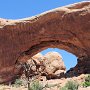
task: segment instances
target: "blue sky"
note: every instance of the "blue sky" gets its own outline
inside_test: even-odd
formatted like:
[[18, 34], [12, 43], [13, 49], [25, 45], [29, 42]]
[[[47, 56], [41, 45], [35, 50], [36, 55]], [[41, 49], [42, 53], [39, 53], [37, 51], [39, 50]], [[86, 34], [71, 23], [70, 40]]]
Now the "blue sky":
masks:
[[84, 1], [82, 0], [0, 0], [0, 16], [1, 18], [14, 19], [19, 19], [23, 18], [28, 17], [39, 14], [45, 11], [50, 10], [54, 8], [56, 8], [62, 6], [63, 6], [77, 2]]
[[[13, 19], [19, 19], [29, 17], [34, 16], [41, 13], [46, 11], [49, 10], [59, 7], [71, 4], [82, 1], [84, 0], [0, 0], [0, 18]], [[77, 59], [74, 55], [73, 55], [63, 50], [62, 50], [55, 48], [54, 49], [50, 48], [48, 49], [43, 51], [42, 53], [44, 54], [50, 51], [55, 51], [59, 52], [62, 56], [65, 64], [68, 70], [71, 66], [72, 67], [75, 66], [77, 62], [76, 58]]]

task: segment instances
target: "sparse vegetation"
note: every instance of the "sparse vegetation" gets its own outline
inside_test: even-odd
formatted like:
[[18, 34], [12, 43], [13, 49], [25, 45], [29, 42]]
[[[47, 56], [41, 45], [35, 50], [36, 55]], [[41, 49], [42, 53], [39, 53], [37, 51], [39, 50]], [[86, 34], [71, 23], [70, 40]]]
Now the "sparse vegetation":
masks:
[[90, 85], [90, 74], [85, 78], [85, 82], [83, 83], [83, 87], [89, 87]]
[[68, 81], [65, 86], [60, 89], [61, 90], [78, 90], [79, 84], [77, 82], [73, 81]]
[[33, 81], [32, 83], [31, 81], [30, 88], [29, 90], [43, 90], [43, 86], [40, 82], [39, 84], [39, 81]]
[[11, 86], [19, 87], [22, 86], [22, 82], [21, 79], [16, 79], [15, 83]]

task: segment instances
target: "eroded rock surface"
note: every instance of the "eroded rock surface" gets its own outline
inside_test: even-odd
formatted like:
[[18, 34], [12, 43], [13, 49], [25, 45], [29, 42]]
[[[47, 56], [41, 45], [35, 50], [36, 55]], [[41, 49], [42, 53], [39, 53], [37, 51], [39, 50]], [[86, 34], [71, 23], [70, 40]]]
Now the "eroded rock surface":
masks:
[[[90, 1], [86, 1], [88, 2], [82, 2], [72, 5], [55, 9], [44, 13], [34, 17], [18, 20], [10, 20], [0, 19], [0, 83], [2, 83], [10, 80], [15, 77], [18, 73], [19, 70], [15, 67], [17, 63], [17, 61], [25, 62], [29, 59], [34, 55], [42, 50], [43, 50], [50, 47], [55, 47], [66, 50], [67, 51], [74, 54], [75, 55], [79, 58], [85, 57], [79, 63], [78, 61], [77, 67], [80, 71], [81, 70], [80, 67], [86, 68], [87, 68], [87, 64], [89, 65], [88, 68], [89, 69], [83, 69], [83, 71], [82, 73], [87, 71], [87, 73], [90, 73], [90, 31]], [[83, 66], [84, 64], [84, 67]]]
[[45, 55], [43, 55], [39, 53], [35, 55], [30, 59], [29, 59], [27, 63], [30, 65], [31, 69], [30, 76], [32, 75], [33, 78], [35, 75], [43, 76], [46, 76], [47, 80], [48, 79], [56, 78], [65, 77], [66, 68], [64, 64], [63, 60], [60, 54], [56, 52], [49, 52]]
[[43, 70], [42, 71], [42, 66], [44, 61], [42, 60], [44, 60], [44, 56], [40, 53], [37, 54], [32, 57], [32, 58], [27, 61], [27, 64], [29, 64], [32, 71], [32, 72], [29, 73], [32, 74], [34, 76], [36, 72], [37, 75], [40, 71], [40, 74]]
[[48, 78], [55, 78], [60, 77], [60, 74], [63, 74], [63, 77], [66, 70], [66, 68], [63, 61], [62, 57], [59, 53], [55, 52], [50, 52], [48, 53], [44, 56], [44, 62], [46, 75]]

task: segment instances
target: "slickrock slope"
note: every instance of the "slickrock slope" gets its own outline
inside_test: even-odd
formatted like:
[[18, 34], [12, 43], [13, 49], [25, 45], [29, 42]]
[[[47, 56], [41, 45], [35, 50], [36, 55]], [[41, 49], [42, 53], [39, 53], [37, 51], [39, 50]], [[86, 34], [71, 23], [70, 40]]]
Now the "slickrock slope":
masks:
[[72, 5], [67, 6], [65, 7], [57, 8], [53, 10], [49, 11], [34, 17], [18, 20], [10, 20], [0, 19], [0, 83], [2, 83], [10, 80], [16, 76], [17, 73], [18, 75], [19, 70], [16, 66], [15, 63], [16, 65], [18, 61], [22, 61], [24, 62], [34, 55], [42, 50], [43, 50], [50, 47], [55, 47], [66, 50], [67, 51], [74, 54], [75, 55], [79, 58], [78, 61], [76, 68], [77, 71], [83, 69], [84, 70], [80, 73], [90, 73], [90, 31], [90, 1], [86, 1], [88, 2], [82, 2]]

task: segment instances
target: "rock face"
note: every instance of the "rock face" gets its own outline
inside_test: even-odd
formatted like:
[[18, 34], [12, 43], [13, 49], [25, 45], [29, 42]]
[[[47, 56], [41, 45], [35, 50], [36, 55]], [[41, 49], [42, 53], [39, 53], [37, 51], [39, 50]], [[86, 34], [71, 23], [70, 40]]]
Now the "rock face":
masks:
[[[17, 63], [17, 61], [25, 62], [29, 59], [34, 55], [39, 52], [47, 48], [52, 47], [54, 48], [55, 47], [66, 50], [67, 51], [74, 54], [75, 55], [79, 58], [78, 64], [77, 64], [76, 68], [79, 68], [76, 70], [81, 70], [80, 67], [85, 68], [86, 69], [83, 69], [82, 73], [85, 72], [90, 73], [90, 31], [90, 1], [86, 1], [88, 2], [82, 2], [72, 5], [55, 9], [45, 13], [41, 14], [37, 16], [20, 20], [10, 20], [0, 19], [0, 83], [2, 83], [10, 80], [18, 74], [18, 71], [16, 67], [15, 66]], [[82, 58], [82, 57], [84, 58], [80, 60], [81, 57]]]
[[74, 67], [69, 70], [68, 70], [66, 74], [67, 74], [71, 77], [72, 76], [77, 76], [79, 74], [84, 74], [82, 73], [87, 74], [87, 73], [90, 74], [90, 63], [89, 58], [82, 57], [77, 60], [78, 64]]
[[34, 56], [26, 62], [30, 65], [31, 69], [31, 70], [34, 71], [29, 74], [34, 74], [39, 72], [43, 72], [42, 71], [41, 69], [43, 68], [41, 68], [43, 63], [44, 56], [40, 53], [39, 53], [35, 55]]
[[43, 77], [43, 75], [47, 77], [47, 79], [55, 78], [59, 78], [62, 77], [63, 74], [63, 78], [65, 76], [66, 68], [62, 59], [61, 55], [59, 53], [55, 52], [50, 52], [48, 53], [47, 54], [43, 56], [43, 55], [39, 53], [35, 55], [29, 60], [28, 61], [27, 63], [30, 64], [31, 70], [30, 75], [32, 75], [32, 78], [35, 74], [39, 74], [41, 76], [42, 75]]
[[44, 58], [45, 72], [48, 78], [55, 78], [53, 77], [57, 78], [55, 77], [60, 76], [61, 72], [62, 73], [64, 74], [66, 70], [66, 68], [62, 59], [62, 58], [59, 53], [55, 52], [50, 52], [48, 53], [44, 56]]

